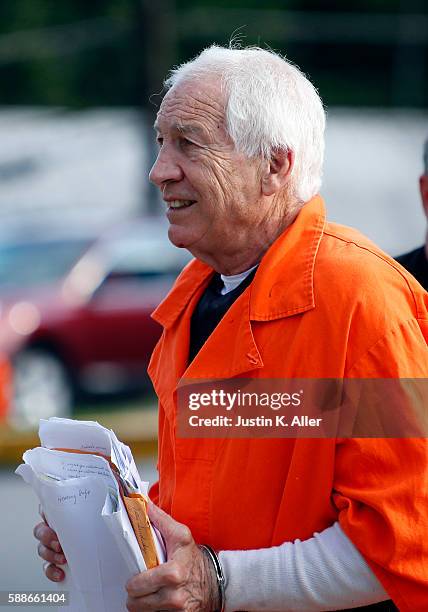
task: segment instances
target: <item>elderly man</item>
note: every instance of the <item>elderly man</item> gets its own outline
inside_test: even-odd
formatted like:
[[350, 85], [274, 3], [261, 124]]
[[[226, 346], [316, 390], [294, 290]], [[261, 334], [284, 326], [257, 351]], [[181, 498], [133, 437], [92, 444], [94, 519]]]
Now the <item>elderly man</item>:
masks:
[[[128, 584], [128, 610], [334, 610], [370, 606], [384, 610], [398, 609], [414, 612], [428, 609], [427, 478], [427, 447], [425, 439], [326, 438], [322, 439], [190, 439], [177, 436], [177, 384], [181, 379], [418, 378], [428, 377], [427, 314], [426, 296], [414, 279], [366, 238], [350, 228], [326, 223], [323, 200], [318, 195], [322, 175], [324, 110], [316, 90], [296, 67], [272, 52], [260, 49], [226, 49], [213, 46], [173, 72], [155, 124], [160, 153], [149, 177], [158, 186], [166, 203], [170, 241], [195, 255], [153, 316], [165, 328], [148, 368], [159, 398], [159, 482], [151, 489], [151, 518], [165, 536], [168, 563], [133, 577]], [[50, 563], [45, 572], [50, 579], [63, 579], [61, 549], [54, 533], [43, 523], [36, 527], [40, 555]]]
[[[428, 291], [428, 228], [426, 234], [425, 244], [418, 248], [410, 252], [401, 255], [397, 257], [397, 261], [413, 274], [423, 287]], [[419, 180], [419, 184], [423, 208], [426, 217], [428, 220], [428, 138], [424, 146], [424, 171]]]

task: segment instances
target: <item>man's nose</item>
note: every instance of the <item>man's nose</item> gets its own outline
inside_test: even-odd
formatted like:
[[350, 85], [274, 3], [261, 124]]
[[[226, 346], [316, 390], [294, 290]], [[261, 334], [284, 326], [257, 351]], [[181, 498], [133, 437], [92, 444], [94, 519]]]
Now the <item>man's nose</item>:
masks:
[[173, 181], [180, 181], [183, 177], [183, 171], [175, 158], [169, 147], [164, 145], [159, 151], [157, 158], [149, 174], [149, 180], [161, 189], [166, 182]]

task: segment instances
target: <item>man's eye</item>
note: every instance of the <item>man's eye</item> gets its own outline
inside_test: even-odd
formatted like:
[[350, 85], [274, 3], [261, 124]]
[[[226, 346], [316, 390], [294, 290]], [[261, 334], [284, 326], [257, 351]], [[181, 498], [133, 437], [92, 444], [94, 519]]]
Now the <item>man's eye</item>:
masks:
[[194, 145], [194, 143], [186, 138], [181, 138], [180, 143], [181, 141], [181, 146], [183, 146], [185, 147]]
[[156, 141], [159, 147], [161, 147], [163, 143], [163, 138], [159, 137], [157, 137]]

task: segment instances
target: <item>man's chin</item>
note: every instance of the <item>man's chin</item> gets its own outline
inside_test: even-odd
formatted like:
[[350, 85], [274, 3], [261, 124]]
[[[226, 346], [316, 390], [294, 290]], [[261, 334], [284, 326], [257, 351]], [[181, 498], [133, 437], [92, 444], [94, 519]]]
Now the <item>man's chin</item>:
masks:
[[168, 237], [171, 243], [175, 246], [179, 248], [188, 248], [192, 244], [192, 240], [188, 233], [184, 228], [175, 226], [170, 224], [168, 231]]

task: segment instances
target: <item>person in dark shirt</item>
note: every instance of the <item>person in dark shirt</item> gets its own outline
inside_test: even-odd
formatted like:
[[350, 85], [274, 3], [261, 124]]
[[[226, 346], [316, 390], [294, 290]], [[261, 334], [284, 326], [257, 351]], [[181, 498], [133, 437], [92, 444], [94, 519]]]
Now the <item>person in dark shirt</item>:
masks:
[[[425, 244], [414, 250], [396, 257], [397, 261], [410, 272], [427, 291], [428, 289], [428, 231], [427, 229]], [[428, 221], [428, 138], [424, 146], [424, 171], [419, 180], [422, 202], [425, 214]]]

